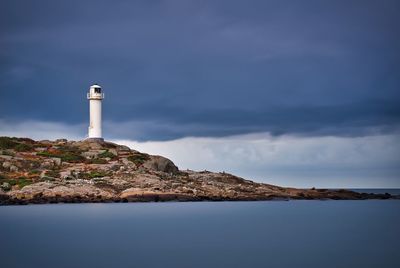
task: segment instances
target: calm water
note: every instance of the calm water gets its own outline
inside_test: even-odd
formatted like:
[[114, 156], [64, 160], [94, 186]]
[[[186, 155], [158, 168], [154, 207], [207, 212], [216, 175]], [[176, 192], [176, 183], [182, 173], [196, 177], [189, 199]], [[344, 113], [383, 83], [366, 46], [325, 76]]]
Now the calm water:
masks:
[[391, 200], [379, 201], [289, 201], [253, 202], [148, 203], [114, 204], [73, 204], [18, 206], [0, 207], [0, 266], [5, 267], [203, 267], [389, 267], [400, 267], [400, 200]]

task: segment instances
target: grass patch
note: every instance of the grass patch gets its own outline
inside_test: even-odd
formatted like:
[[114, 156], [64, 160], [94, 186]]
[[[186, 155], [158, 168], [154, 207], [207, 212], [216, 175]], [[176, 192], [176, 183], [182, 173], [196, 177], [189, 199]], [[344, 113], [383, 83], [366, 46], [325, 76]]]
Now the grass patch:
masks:
[[29, 171], [29, 174], [32, 175], [37, 175], [41, 173], [41, 171], [36, 169]]
[[63, 161], [73, 163], [82, 162], [86, 159], [81, 155], [81, 151], [77, 148], [69, 146], [60, 146], [58, 149], [39, 152], [38, 151], [37, 155], [47, 157], [55, 157], [59, 158]]
[[116, 155], [112, 153], [107, 150], [102, 153], [98, 154], [97, 157], [92, 159], [86, 160], [86, 163], [91, 164], [106, 164], [109, 162], [105, 159], [108, 158], [112, 160], [116, 159], [117, 157]]
[[32, 180], [30, 180], [25, 177], [19, 177], [17, 180], [17, 184], [21, 190], [24, 186], [25, 186], [29, 185], [33, 183]]
[[139, 153], [135, 153], [131, 155], [127, 157], [127, 159], [132, 162], [136, 165], [139, 166], [143, 164], [146, 161], [150, 159], [150, 156], [147, 154]]
[[11, 156], [15, 156], [15, 153], [11, 151], [7, 150], [3, 150], [2, 153], [4, 155]]
[[13, 138], [7, 137], [0, 137], [0, 148], [3, 149], [14, 149], [19, 143], [14, 140]]
[[21, 144], [16, 145], [14, 149], [19, 152], [21, 152], [32, 151], [34, 147], [32, 145], [23, 143], [19, 143]]
[[[32, 180], [22, 176], [17, 178], [18, 179], [10, 179], [4, 176], [1, 176], [0, 179], [0, 183], [3, 184], [2, 187], [3, 190], [7, 191], [11, 190], [11, 187], [17, 185], [18, 185], [21, 190], [24, 186], [25, 186], [29, 185], [33, 183]], [[4, 182], [8, 184], [8, 186], [4, 186]]]
[[109, 173], [108, 172], [100, 171], [92, 171], [90, 172], [80, 172], [78, 175], [79, 178], [83, 179], [87, 179], [87, 180], [95, 178], [101, 178], [109, 175]]
[[0, 149], [13, 149], [20, 152], [29, 151], [30, 151], [34, 148], [33, 145], [29, 144], [34, 142], [33, 140], [25, 138], [22, 138], [0, 137]]
[[101, 158], [106, 158], [115, 159], [116, 157], [116, 155], [112, 153], [107, 150], [105, 152], [98, 154], [98, 156], [96, 157]]

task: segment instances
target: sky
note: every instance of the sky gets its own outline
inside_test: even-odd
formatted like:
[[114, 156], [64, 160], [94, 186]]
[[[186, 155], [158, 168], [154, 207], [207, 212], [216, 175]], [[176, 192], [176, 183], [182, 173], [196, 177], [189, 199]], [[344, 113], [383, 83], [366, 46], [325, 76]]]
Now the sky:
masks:
[[85, 94], [92, 83], [100, 83], [106, 95], [103, 105], [104, 137], [108, 140], [120, 142], [142, 151], [168, 156], [181, 168], [232, 172], [245, 178], [287, 186], [306, 187], [400, 187], [400, 37], [398, 27], [400, 23], [400, 1], [376, 1], [231, 1], [118, 1], [92, 0], [86, 1], [0, 0], [0, 134], [45, 139], [64, 138], [81, 139], [86, 136], [88, 121], [88, 102]]

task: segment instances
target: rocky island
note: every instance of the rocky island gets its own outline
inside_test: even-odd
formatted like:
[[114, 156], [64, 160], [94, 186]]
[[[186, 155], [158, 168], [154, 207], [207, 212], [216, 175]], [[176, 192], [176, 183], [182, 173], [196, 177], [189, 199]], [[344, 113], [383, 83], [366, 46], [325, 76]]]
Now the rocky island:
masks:
[[115, 143], [96, 140], [70, 141], [63, 139], [53, 141], [45, 140], [37, 141], [27, 138], [0, 137], [0, 205], [42, 203], [126, 202], [167, 201], [240, 201], [271, 200], [310, 199], [341, 199], [345, 200], [372, 199], [383, 199], [396, 198], [388, 194], [375, 194], [359, 193], [347, 190], [307, 189], [288, 188], [250, 181], [224, 172], [218, 173], [206, 171], [179, 170], [173, 162], [165, 157], [146, 154]]

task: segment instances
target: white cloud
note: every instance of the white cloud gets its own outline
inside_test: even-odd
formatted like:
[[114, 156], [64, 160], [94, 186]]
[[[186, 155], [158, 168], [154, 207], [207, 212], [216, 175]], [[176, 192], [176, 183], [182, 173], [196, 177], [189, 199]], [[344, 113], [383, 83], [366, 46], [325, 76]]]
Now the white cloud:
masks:
[[48, 139], [52, 140], [56, 139], [63, 138], [74, 140], [79, 140], [85, 137], [84, 131], [88, 130], [86, 124], [81, 124], [69, 125], [55, 122], [35, 121], [34, 120], [18, 122], [13, 122], [0, 119], [0, 136], [23, 137], [28, 137], [37, 140]]
[[[152, 141], [144, 142], [114, 139], [113, 142], [127, 145], [134, 149], [152, 154], [162, 155], [171, 159], [182, 169], [225, 171], [250, 179], [286, 186], [305, 187], [351, 187], [355, 188], [372, 187], [382, 188], [400, 187], [400, 135], [379, 135], [360, 137], [307, 137], [287, 136], [273, 137], [266, 133], [261, 133], [219, 138], [198, 138], [190, 137], [167, 141]], [[62, 138], [75, 139], [82, 139], [86, 130], [86, 124], [68, 125], [58, 123], [31, 121], [15, 123], [8, 121], [0, 120], [0, 135], [25, 137], [29, 137], [37, 140]]]

